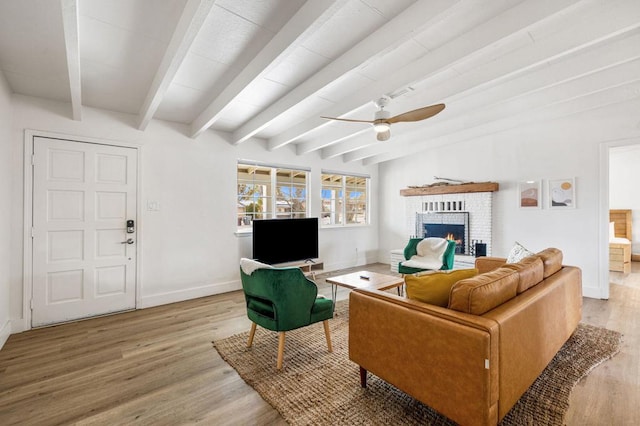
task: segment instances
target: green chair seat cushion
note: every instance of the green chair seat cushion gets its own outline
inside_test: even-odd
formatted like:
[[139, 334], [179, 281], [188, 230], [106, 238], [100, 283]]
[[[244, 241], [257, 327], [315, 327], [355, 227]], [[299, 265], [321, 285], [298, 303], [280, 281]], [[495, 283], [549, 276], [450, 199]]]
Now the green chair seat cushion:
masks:
[[333, 303], [331, 299], [317, 298], [315, 301], [311, 311], [311, 323], [327, 320], [333, 318]]
[[402, 263], [401, 262], [398, 266], [398, 272], [402, 274], [414, 274], [425, 271], [424, 269], [418, 268], [414, 268], [402, 265]]

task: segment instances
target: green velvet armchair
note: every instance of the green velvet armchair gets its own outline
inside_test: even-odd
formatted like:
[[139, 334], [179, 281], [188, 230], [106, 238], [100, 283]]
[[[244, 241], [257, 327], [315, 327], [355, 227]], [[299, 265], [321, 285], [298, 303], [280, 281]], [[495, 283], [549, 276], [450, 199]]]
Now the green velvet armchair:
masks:
[[[443, 263], [439, 270], [449, 270], [453, 269], [456, 245], [456, 241], [452, 240], [447, 240], [447, 247], [443, 255]], [[417, 254], [417, 244], [423, 240], [423, 238], [411, 238], [404, 250], [404, 256], [407, 261], [413, 256]], [[425, 268], [417, 268], [403, 265], [401, 261], [398, 266], [398, 272], [402, 274], [412, 274], [429, 269]]]
[[[242, 259], [240, 273], [247, 309], [248, 318], [252, 321], [247, 347], [251, 347], [257, 325], [279, 333], [279, 338], [277, 360], [277, 370], [282, 369], [285, 341], [285, 332], [318, 322], [323, 321], [328, 350], [332, 353], [332, 348], [328, 320], [333, 317], [333, 300], [317, 297], [317, 287], [314, 282], [306, 278], [300, 268], [275, 268], [246, 259]], [[243, 263], [252, 265], [255, 269], [244, 267]]]

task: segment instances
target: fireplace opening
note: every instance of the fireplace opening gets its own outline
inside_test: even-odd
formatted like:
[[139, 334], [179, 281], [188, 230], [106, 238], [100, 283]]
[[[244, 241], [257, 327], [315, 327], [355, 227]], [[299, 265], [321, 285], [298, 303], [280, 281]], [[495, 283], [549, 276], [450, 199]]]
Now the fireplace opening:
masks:
[[470, 230], [469, 223], [469, 212], [431, 212], [429, 213], [417, 213], [416, 218], [416, 231], [415, 235], [423, 238], [430, 237], [439, 237], [456, 241], [456, 247], [455, 254], [464, 255], [470, 254], [469, 243], [470, 243], [469, 234]]
[[466, 254], [465, 224], [442, 224], [424, 223], [424, 238], [429, 237], [437, 237], [444, 238], [448, 240], [454, 240], [456, 243], [455, 254]]

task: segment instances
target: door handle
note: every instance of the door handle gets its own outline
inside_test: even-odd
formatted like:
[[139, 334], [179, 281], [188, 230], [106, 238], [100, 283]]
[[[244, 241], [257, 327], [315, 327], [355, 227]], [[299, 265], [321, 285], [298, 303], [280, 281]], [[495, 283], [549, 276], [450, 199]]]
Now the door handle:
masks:
[[129, 238], [125, 241], [121, 242], [121, 244], [129, 244], [129, 245], [134, 243], [134, 240], [131, 238]]

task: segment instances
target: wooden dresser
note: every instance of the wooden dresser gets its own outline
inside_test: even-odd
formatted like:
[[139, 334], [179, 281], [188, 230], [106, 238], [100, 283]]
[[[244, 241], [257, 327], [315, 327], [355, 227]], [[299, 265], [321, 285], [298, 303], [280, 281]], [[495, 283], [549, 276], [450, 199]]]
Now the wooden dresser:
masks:
[[615, 237], [628, 239], [629, 243], [619, 242], [610, 242], [609, 247], [610, 271], [629, 273], [631, 269], [631, 251], [632, 229], [631, 225], [632, 221], [631, 214], [631, 210], [626, 209], [622, 210], [610, 210], [610, 222], [614, 222], [614, 227]]

